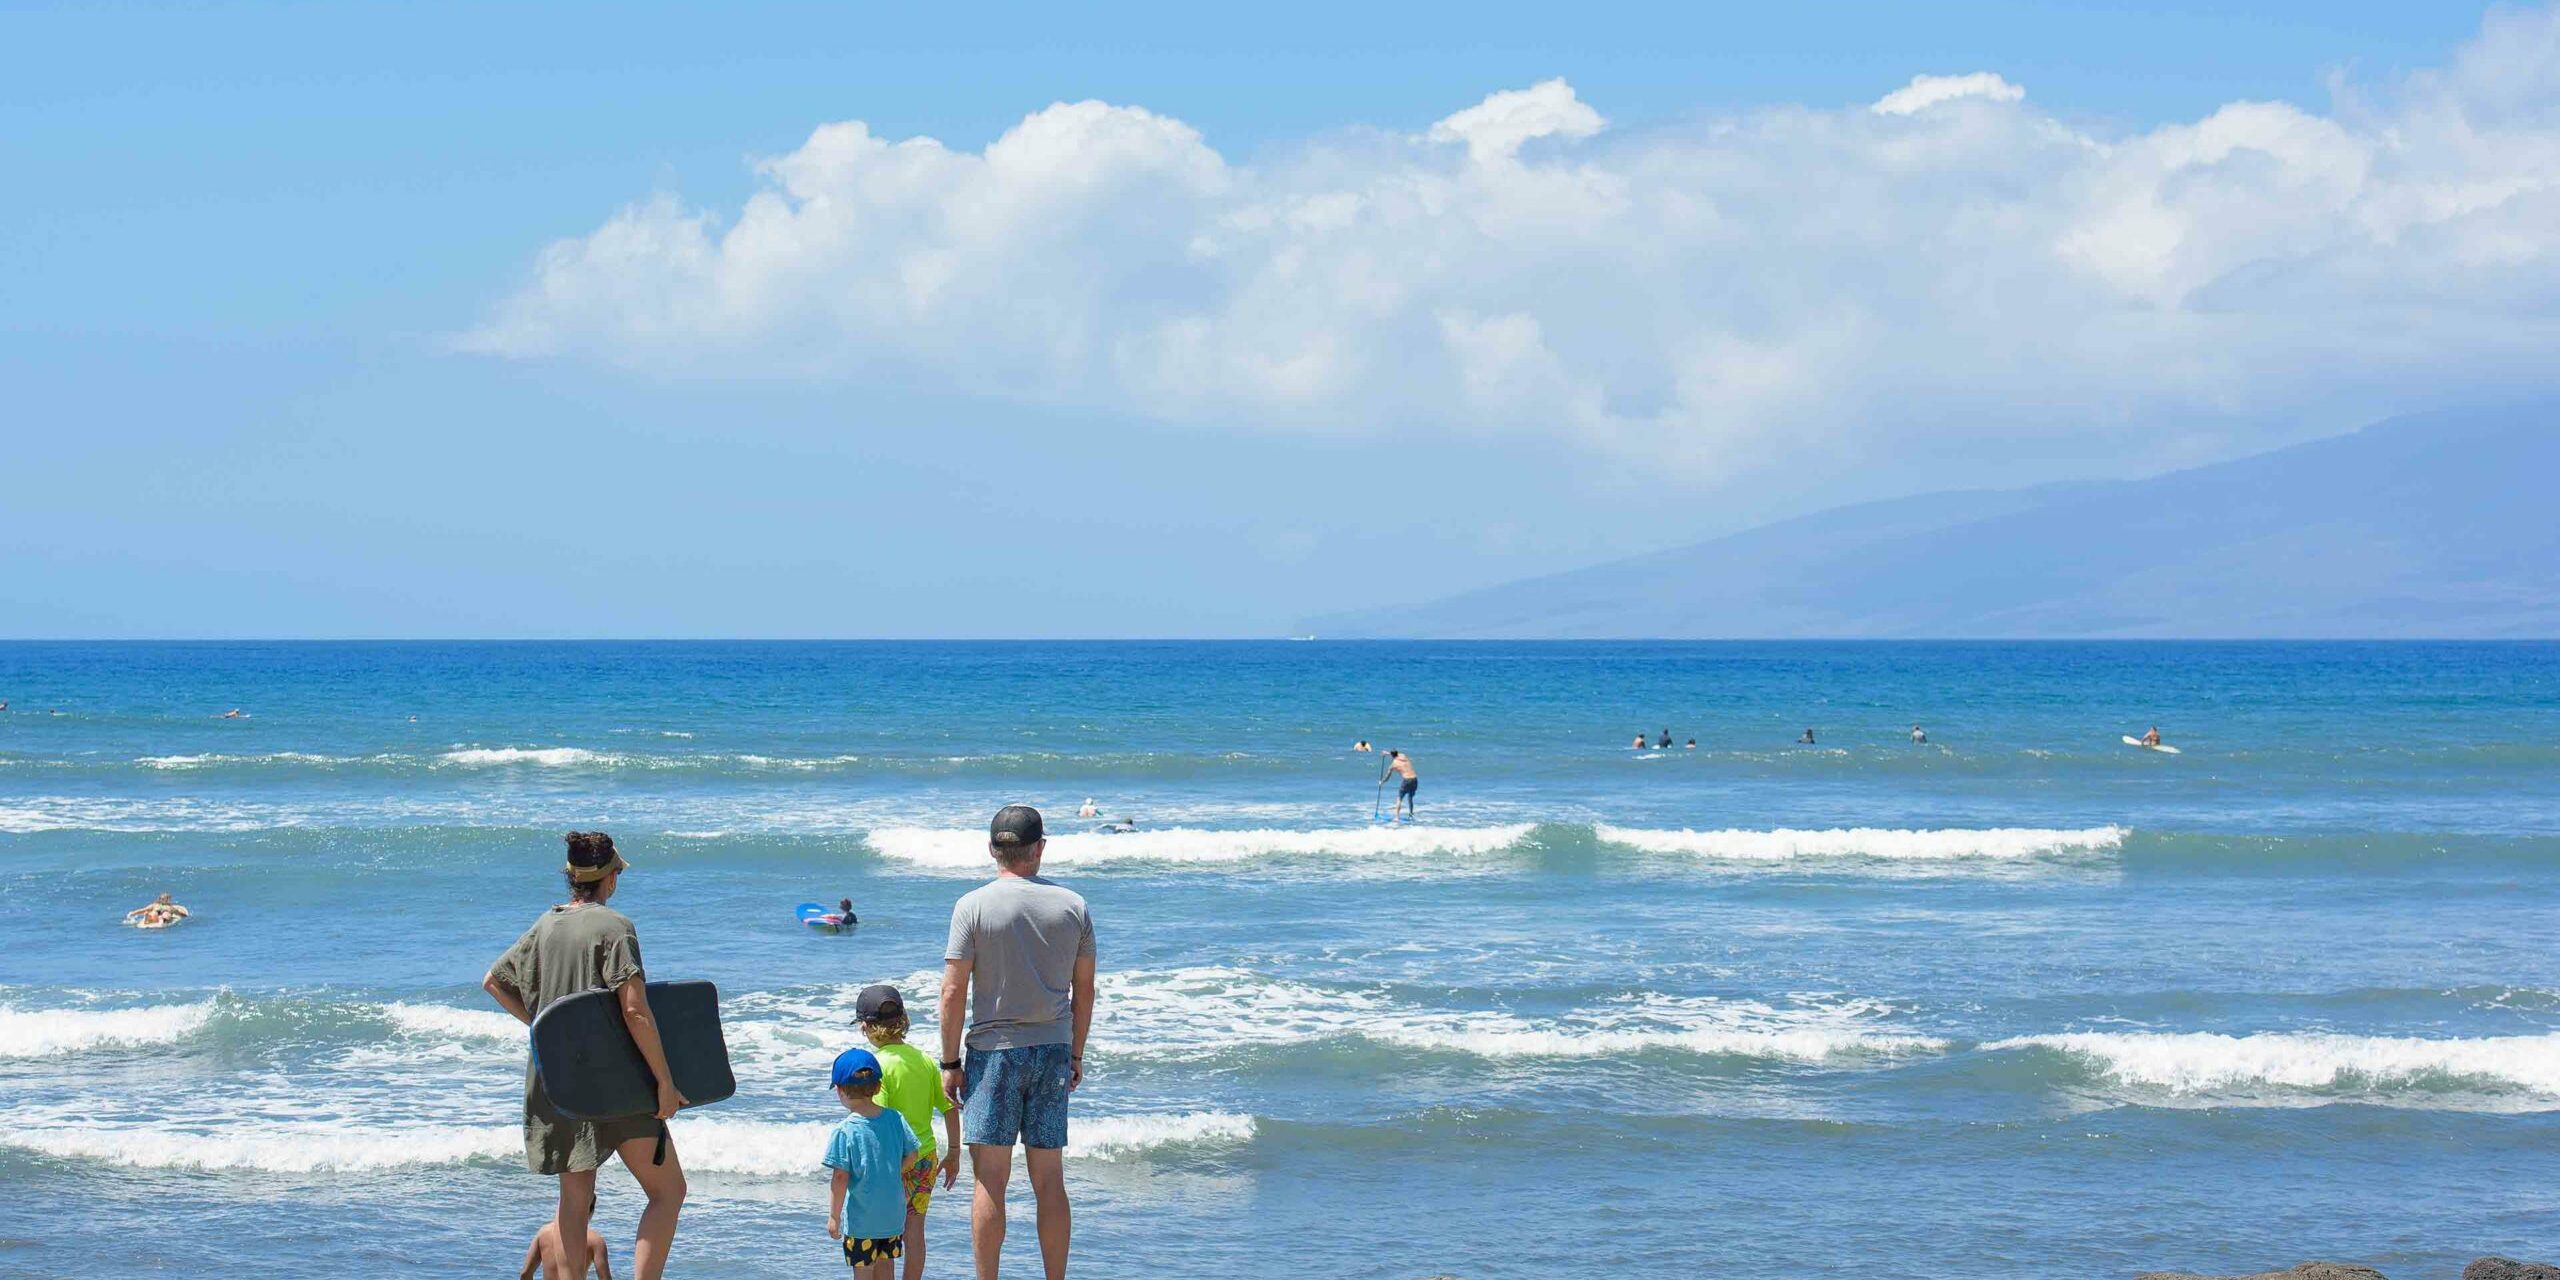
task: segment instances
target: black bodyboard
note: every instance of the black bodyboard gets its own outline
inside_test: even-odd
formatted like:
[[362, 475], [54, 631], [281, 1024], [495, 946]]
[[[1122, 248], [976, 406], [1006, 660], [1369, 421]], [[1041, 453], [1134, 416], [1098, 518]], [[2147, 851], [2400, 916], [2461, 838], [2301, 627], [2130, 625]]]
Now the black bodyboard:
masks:
[[[600, 1120], [652, 1114], [656, 1108], [656, 1082], [624, 1023], [616, 991], [604, 989], [558, 999], [541, 1011], [530, 1027], [532, 1056], [543, 1091], [557, 1110], [571, 1119]], [[732, 1097], [736, 1087], [720, 1022], [717, 987], [707, 980], [648, 982], [644, 988], [675, 1086], [690, 1108]]]

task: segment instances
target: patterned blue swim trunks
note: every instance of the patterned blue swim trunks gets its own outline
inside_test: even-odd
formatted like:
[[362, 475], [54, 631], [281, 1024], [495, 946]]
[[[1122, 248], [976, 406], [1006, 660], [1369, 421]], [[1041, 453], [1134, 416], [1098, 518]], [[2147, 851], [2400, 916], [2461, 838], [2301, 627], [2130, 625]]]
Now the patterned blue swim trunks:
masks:
[[962, 1101], [964, 1144], [1012, 1146], [1017, 1144], [1036, 1149], [1062, 1149], [1066, 1144], [1071, 1053], [1066, 1043], [988, 1050], [970, 1049], [965, 1056], [966, 1092]]

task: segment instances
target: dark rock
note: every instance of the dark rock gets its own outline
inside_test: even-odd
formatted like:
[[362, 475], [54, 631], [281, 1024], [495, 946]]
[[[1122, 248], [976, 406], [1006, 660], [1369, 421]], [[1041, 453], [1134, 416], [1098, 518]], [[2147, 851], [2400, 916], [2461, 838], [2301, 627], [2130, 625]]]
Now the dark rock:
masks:
[[[2142, 1272], [2135, 1280], [2386, 1280], [2381, 1272], [2359, 1265], [2315, 1261], [2302, 1263], [2286, 1270], [2257, 1273], [2247, 1276], [2213, 1277], [2181, 1272]], [[2465, 1280], [2473, 1280], [2466, 1271]]]
[[2463, 1271], [2461, 1280], [2560, 1280], [2560, 1267], [2538, 1263], [2524, 1263], [2504, 1258], [2491, 1256], [2474, 1260]]

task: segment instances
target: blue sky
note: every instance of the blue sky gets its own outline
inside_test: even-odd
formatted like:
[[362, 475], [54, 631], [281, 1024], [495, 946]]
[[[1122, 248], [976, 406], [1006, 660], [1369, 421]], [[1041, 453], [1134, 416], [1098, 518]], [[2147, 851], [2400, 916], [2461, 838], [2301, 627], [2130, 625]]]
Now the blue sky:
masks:
[[[0, 510], [0, 635], [1272, 635], [1301, 615], [1465, 588], [1704, 537], [1772, 516], [1915, 489], [2140, 472], [2260, 448], [2478, 389], [2541, 392], [2528, 353], [2550, 318], [2550, 245], [2532, 237], [2556, 113], [2546, 11], [2375, 4], [2140, 5], [1310, 6], [1246, 13], [1173, 6], [983, 8], [961, 18], [911, 6], [11, 5], [0, 9], [0, 374], [10, 394], [11, 499]], [[2450, 261], [2490, 281], [2453, 300], [2412, 290]], [[1974, 81], [1884, 107], [1916, 75]], [[729, 237], [763, 199], [781, 238]], [[925, 162], [877, 140], [943, 143]], [[1948, 348], [1895, 360], [1937, 329]]]

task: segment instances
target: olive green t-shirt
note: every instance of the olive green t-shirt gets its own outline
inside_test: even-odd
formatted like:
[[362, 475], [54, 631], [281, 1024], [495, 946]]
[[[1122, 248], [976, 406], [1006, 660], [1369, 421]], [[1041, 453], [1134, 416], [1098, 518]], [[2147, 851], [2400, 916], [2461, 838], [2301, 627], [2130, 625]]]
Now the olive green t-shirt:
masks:
[[[554, 906], [542, 916], [490, 967], [491, 976], [515, 991], [534, 1015], [559, 998], [615, 987], [644, 972], [635, 928], [628, 918], [601, 904]], [[528, 1168], [537, 1173], [555, 1174], [595, 1169], [624, 1142], [658, 1133], [658, 1121], [647, 1116], [600, 1121], [578, 1121], [558, 1114], [541, 1089], [532, 1063], [528, 1060], [525, 1102], [525, 1133]]]
[[556, 905], [539, 918], [493, 966], [490, 973], [515, 990], [531, 1012], [537, 1015], [554, 1000], [593, 990], [615, 988], [643, 970], [636, 930], [630, 919], [604, 905]]

